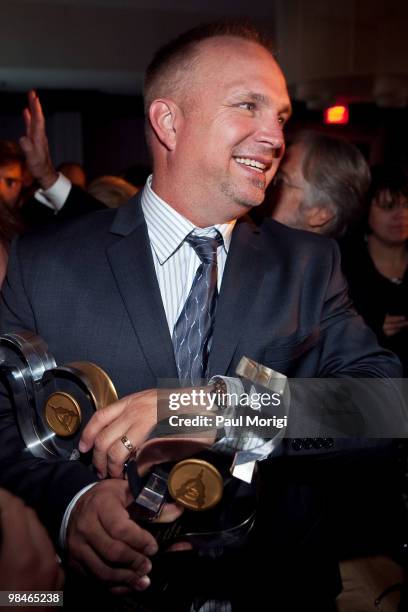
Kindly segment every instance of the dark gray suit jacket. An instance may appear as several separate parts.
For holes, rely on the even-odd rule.
[[[4,332],[19,329],[32,330],[44,338],[58,363],[86,360],[99,364],[112,378],[120,396],[156,386],[159,378],[177,378],[172,343],[161,299],[139,196],[119,209],[99,211],[66,224],[58,224],[16,241],[11,250],[8,275],[3,287],[0,317],[0,330]],[[220,293],[215,330],[209,364],[210,374],[233,374],[241,357],[245,355],[288,375],[306,377],[349,376],[399,376],[399,363],[391,354],[379,348],[374,336],[353,310],[339,264],[339,253],[335,243],[309,233],[291,230],[271,220],[259,229],[243,218],[235,226]],[[14,491],[35,507],[55,539],[68,501],[83,487],[97,478],[85,467],[77,462],[48,462],[32,457],[23,448],[9,404],[2,402],[1,407],[0,484]]]

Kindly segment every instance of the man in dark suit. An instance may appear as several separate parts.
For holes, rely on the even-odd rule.
[[[288,375],[306,377],[351,376],[399,376],[397,359],[378,347],[373,336],[352,309],[340,270],[337,246],[319,237],[291,230],[271,221],[258,230],[245,217],[245,213],[262,202],[266,187],[274,175],[284,151],[283,127],[291,112],[284,78],[272,55],[249,28],[220,26],[191,31],[158,52],[147,72],[145,92],[148,139],[155,169],[143,192],[117,211],[101,211],[15,243],[2,296],[1,330],[31,329],[45,338],[58,363],[87,360],[97,363],[109,373],[122,399],[94,416],[83,433],[81,451],[92,449],[97,476],[78,462],[47,462],[31,457],[23,448],[10,408],[3,403],[0,481],[34,505],[54,538],[65,537],[68,557],[72,566],[105,581],[115,590],[145,590],[156,545],[151,535],[130,520],[126,511],[131,495],[122,474],[130,448],[141,447],[157,417],[157,387],[160,379],[178,377],[171,335],[199,262],[185,238],[191,234],[214,236],[217,231],[224,240],[217,250],[219,299],[207,374],[233,374],[242,355],[247,356]],[[295,609],[312,594],[314,611],[331,609],[326,599],[336,595],[336,580],[323,553],[325,533],[319,529],[322,513],[319,491],[309,484],[301,469],[279,469],[273,465],[265,466],[258,536],[249,560],[238,554],[214,564],[218,583],[225,581],[227,594],[211,593],[211,578],[197,573],[196,581],[209,587],[203,597],[234,598],[234,609],[247,609],[256,596],[263,609],[272,601],[280,611]],[[194,572],[192,568],[187,578],[178,572],[180,599]],[[309,563],[319,550],[320,566]],[[271,558],[267,565],[259,561],[265,553]],[[246,596],[247,580],[255,584]],[[290,589],[292,578],[298,588]]]

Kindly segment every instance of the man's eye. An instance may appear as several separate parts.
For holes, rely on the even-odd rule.
[[[16,183],[16,180],[11,178],[7,178],[6,177],[5,182],[8,188],[12,188]]]
[[[240,108],[251,111],[255,109],[255,104],[251,102],[244,102],[239,104]]]
[[[278,119],[278,123],[283,126],[284,126],[286,122],[286,118],[282,116],[279,116]]]

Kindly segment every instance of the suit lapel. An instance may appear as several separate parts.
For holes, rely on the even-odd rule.
[[[157,281],[147,230],[140,203],[140,195],[137,195],[128,203],[120,208],[111,229],[112,233],[121,237],[108,248],[107,255],[119,290],[148,364],[156,378],[178,378],[172,343]],[[265,269],[264,254],[260,246],[260,230],[245,219],[237,222],[232,238],[218,301],[215,327],[209,365],[209,375],[227,372],[241,335],[246,332],[249,324],[248,314],[256,293],[260,288]]]
[[[265,269],[264,254],[260,247],[260,231],[247,220],[238,221],[233,234],[225,268],[217,308],[216,320],[209,364],[209,375],[222,374],[227,372],[239,340],[242,334],[248,331],[250,320],[248,316],[255,294],[260,288]]]
[[[147,230],[140,204],[140,197],[137,196],[119,210],[111,229],[111,233],[123,236],[107,248],[107,256],[120,293],[148,364],[156,378],[178,378],[174,357],[173,348],[155,271]]]

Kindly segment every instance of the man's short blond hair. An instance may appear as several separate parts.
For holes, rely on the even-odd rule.
[[[146,118],[151,104],[156,99],[162,97],[172,97],[178,99],[184,96],[188,90],[186,86],[199,61],[199,46],[201,42],[216,37],[233,37],[257,43],[267,49],[272,54],[271,44],[253,25],[246,21],[221,21],[198,26],[182,34],[159,49],[154,56],[145,73],[144,90],[144,105]]]

